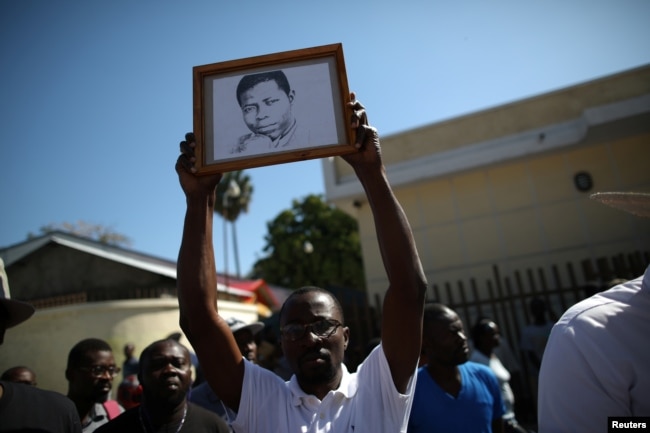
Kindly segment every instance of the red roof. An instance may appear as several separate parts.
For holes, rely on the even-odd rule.
[[[250,297],[245,299],[244,302],[249,303],[253,303],[257,302],[262,304],[269,308],[272,311],[276,311],[280,308],[281,303],[275,295],[267,283],[262,279],[253,280],[241,279],[235,277],[218,274],[217,279],[218,283],[232,288],[250,292]]]

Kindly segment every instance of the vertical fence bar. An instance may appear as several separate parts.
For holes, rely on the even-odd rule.
[[[484,316],[482,308],[482,303],[481,298],[479,294],[478,289],[475,278],[471,278],[470,281],[470,285],[472,294],[476,303],[478,316],[480,317]]]
[[[458,283],[459,292],[461,300],[461,305],[463,309],[466,318],[466,322],[468,327],[471,326],[469,310],[469,308],[467,300],[465,293],[463,282],[459,280]]]

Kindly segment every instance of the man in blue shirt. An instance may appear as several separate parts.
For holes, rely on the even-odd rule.
[[[427,363],[418,370],[416,388],[408,426],[408,433],[463,432],[503,432],[503,423],[504,405],[501,397],[499,385],[495,375],[488,367],[469,361],[469,348],[461,320],[456,312],[443,304],[426,304],[424,312],[422,352]]]

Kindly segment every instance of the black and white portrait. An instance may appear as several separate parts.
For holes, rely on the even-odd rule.
[[[292,61],[252,64],[247,67],[235,66],[218,73],[207,72],[200,82],[204,85],[201,90],[202,113],[198,124],[202,125],[202,130],[205,146],[203,151],[205,165],[218,165],[227,168],[250,167],[344,153],[350,147],[349,130],[346,124],[344,97],[347,87],[344,72],[335,55],[303,59],[293,57]]]
[[[286,151],[338,143],[339,139],[335,122],[334,102],[330,84],[330,74],[328,62],[310,65],[290,67],[218,79],[214,84],[213,90],[214,112],[214,159],[227,159],[264,153]]]

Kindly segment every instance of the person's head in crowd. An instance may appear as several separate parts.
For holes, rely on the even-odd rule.
[[[258,359],[257,352],[257,344],[255,339],[257,334],[264,328],[264,324],[260,322],[256,322],[248,324],[236,318],[229,318],[227,321],[229,327],[234,336],[243,357],[252,362],[257,363]]]
[[[116,366],[111,346],[106,341],[96,338],[87,338],[75,344],[69,352],[65,374],[68,384],[68,396],[78,405],[101,403],[109,399],[114,377],[122,370]]]
[[[468,361],[469,357],[469,348],[462,321],[456,312],[445,305],[437,303],[430,303],[425,305],[423,320],[423,335],[422,350],[427,360],[429,367],[439,366],[445,368],[454,367]]]
[[[285,134],[292,126],[295,120],[292,110],[292,106],[295,95],[295,91],[291,89],[287,78],[282,70],[271,71],[247,75],[240,80],[236,90],[237,99],[241,109],[244,121],[248,127],[253,133],[268,136],[271,140],[275,140]]]
[[[10,368],[3,372],[0,378],[0,380],[12,382],[17,383],[21,383],[33,386],[37,386],[36,375],[34,371],[25,366],[16,366],[11,368]]]
[[[131,343],[128,343],[124,345],[123,352],[126,359],[130,359],[134,357],[135,346]]]
[[[534,323],[542,325],[547,323],[547,308],[546,304],[543,299],[536,297],[530,301],[529,308],[532,315]]]
[[[147,346],[140,355],[140,362],[138,379],[142,388],[143,402],[150,408],[155,407],[173,409],[185,400],[192,383],[192,367],[189,350],[176,340],[170,338],[156,341]]]
[[[324,289],[309,286],[301,288],[293,292],[287,299],[281,309],[279,317],[283,352],[291,369],[296,376],[301,387],[304,391],[318,395],[314,390],[328,383],[332,389],[340,382],[345,351],[349,342],[349,328],[344,325],[343,311],[339,302],[333,294]]]
[[[494,349],[500,345],[500,331],[498,325],[492,320],[483,316],[477,320],[471,331],[471,337],[474,348],[486,355],[490,356]]]

